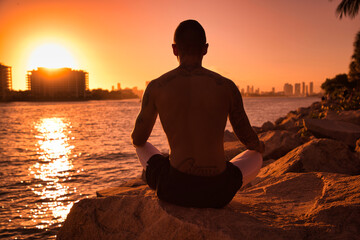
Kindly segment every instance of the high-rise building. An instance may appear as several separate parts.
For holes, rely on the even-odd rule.
[[[302,95],[305,95],[305,82],[302,82]]]
[[[11,67],[0,64],[0,100],[5,100],[12,89],[12,71]]]
[[[310,88],[309,91],[310,95],[314,94],[313,86],[313,82],[310,82],[309,87]]]
[[[241,90],[241,94],[244,96],[245,95],[245,91],[243,87]]]
[[[293,94],[293,85],[288,83],[285,83],[284,86],[284,94],[288,96],[294,95]]]
[[[85,99],[86,90],[88,90],[88,73],[84,71],[80,70],[73,70],[69,68],[47,69],[49,68],[39,68],[36,70],[28,71],[27,78],[28,90],[30,90],[33,98],[38,99]]]
[[[117,83],[117,89],[118,91],[121,90],[121,84],[119,83]]]
[[[301,84],[299,83],[295,83],[295,90],[294,95],[299,96],[301,95]]]

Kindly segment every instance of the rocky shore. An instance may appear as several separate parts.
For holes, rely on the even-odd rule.
[[[268,121],[260,127],[254,127],[260,139],[265,142],[264,164],[257,178],[238,192],[231,203],[223,209],[200,209],[179,207],[158,200],[153,191],[148,188],[140,178],[118,187],[99,191],[96,198],[81,200],[73,206],[63,226],[57,235],[58,239],[170,239],[178,240],[191,239],[215,240],[260,239],[359,239],[360,233],[360,110],[337,112],[325,110],[321,103],[314,103],[309,107],[290,112],[273,123]],[[227,159],[230,159],[245,149],[233,133],[227,131],[223,140]]]

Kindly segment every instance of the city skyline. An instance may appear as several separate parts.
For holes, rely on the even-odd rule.
[[[288,82],[284,84],[282,89],[277,91],[275,87],[272,87],[271,91],[261,91],[260,87],[256,87],[248,85],[244,88],[238,87],[243,96],[247,96],[266,95],[275,95],[296,96],[309,96],[321,94],[322,90],[318,92],[314,91],[314,84],[312,81],[307,84],[304,82],[300,82],[292,84]]]
[[[322,92],[322,90],[315,92],[314,89],[314,84],[311,80],[308,85],[305,85],[305,82],[299,83],[294,83],[294,86],[288,82],[284,84],[282,91],[276,91],[276,87],[272,87],[272,91],[261,91],[259,87],[254,88],[254,85],[247,85],[246,89],[239,86],[237,86],[239,90],[243,96],[258,95],[275,95],[273,94],[292,96],[290,95],[301,96],[306,96],[311,95],[318,94]],[[74,70],[70,68],[54,68],[36,67],[38,68],[27,72],[25,81],[27,82],[27,90],[31,90],[31,84],[29,84],[31,76],[34,73],[47,71],[48,72],[57,72],[65,70],[70,70],[74,72],[84,72],[84,70]],[[11,66],[7,66],[0,64],[3,69],[7,69],[7,74],[9,79],[8,82],[2,80],[0,83],[3,85],[6,84],[8,85],[8,90],[12,90],[12,77]],[[123,89],[132,91],[135,95],[137,95],[140,99],[146,87],[150,81],[146,81],[143,88],[136,86],[131,88],[127,87]],[[118,91],[122,90],[120,81],[111,86],[111,89],[106,89],[104,90]],[[88,74],[86,71],[86,89],[90,90],[89,85]],[[95,88],[91,90],[100,89],[104,89],[102,88]],[[1,87],[2,91],[7,88]],[[52,79],[48,79],[48,81],[52,81]],[[3,75],[3,71],[5,70],[1,70]],[[2,79],[6,79],[3,76]],[[1,95],[4,96],[4,94]]]
[[[210,48],[203,62],[203,66],[233,80],[240,87],[249,85],[260,86],[263,91],[271,91],[273,87],[280,90],[286,82],[314,81],[314,91],[319,91],[322,82],[341,73],[347,73],[353,49],[353,42],[358,29],[358,18],[339,20],[335,13],[336,8],[340,1],[311,1],[295,2],[280,0],[255,2],[230,0],[222,4],[210,1],[184,1],[175,3],[167,1],[139,2],[127,2],[111,0],[97,1],[78,0],[74,1],[18,0],[20,1],[2,0],[0,4],[0,21],[5,23],[0,30],[1,37],[0,42],[1,62],[13,68],[13,89],[18,90],[26,90],[24,79],[27,72],[37,67],[69,67],[73,69],[86,69],[90,75],[90,89],[102,88],[109,89],[119,81],[124,88],[143,87],[145,82],[156,78],[178,65],[176,58],[172,53],[171,47],[174,30],[179,23],[186,19],[196,19],[204,26]]]

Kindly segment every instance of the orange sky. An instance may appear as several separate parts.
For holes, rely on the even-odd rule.
[[[196,1],[190,0],[179,1],[169,0],[101,0],[0,0],[0,62],[13,67],[13,88],[26,90],[25,76],[32,54],[36,48],[45,44],[53,43],[61,46],[69,52],[77,64],[75,68],[89,71],[89,87],[109,89],[120,81],[122,87],[138,87],[143,89],[146,81],[152,80],[167,71],[177,67],[177,62],[171,51],[173,32],[180,21],[192,18],[198,20],[205,29],[210,47],[208,54],[204,59],[204,66],[232,79],[241,89],[251,84],[263,91],[270,91],[273,86],[277,92],[282,90],[284,83],[308,82],[313,81],[317,92],[324,79],[347,72],[353,50],[353,42],[360,25],[359,16],[352,20],[347,18],[340,20],[335,16],[335,9],[341,0],[306,0],[300,1],[278,0],[236,0],[230,1],[200,0]]]

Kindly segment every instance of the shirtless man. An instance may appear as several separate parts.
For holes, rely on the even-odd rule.
[[[183,22],[177,27],[174,37],[173,52],[179,62],[179,67],[150,82],[145,91],[142,102],[141,110],[137,118],[131,137],[140,161],[146,172],[146,179],[150,187],[156,190],[159,198],[168,202],[189,207],[222,207],[229,203],[239,188],[254,179],[259,171],[262,164],[261,154],[264,150],[264,145],[258,138],[251,126],[244,110],[241,95],[236,85],[230,80],[216,73],[202,67],[202,59],[208,49],[204,28],[195,20],[188,20]],[[225,161],[223,139],[227,119],[228,117],[235,133],[241,142],[249,149],[228,162]],[[147,142],[156,120],[158,114],[171,150],[169,157],[165,157],[153,146]]]

